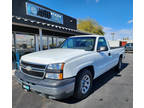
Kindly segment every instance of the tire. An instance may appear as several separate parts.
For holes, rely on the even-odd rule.
[[[119,71],[122,69],[122,58],[120,56],[118,63],[115,68],[118,72]]]
[[[90,93],[91,91],[93,78],[91,73],[90,70],[86,69],[85,69],[78,73],[77,77],[76,75],[76,80],[74,93],[74,97],[78,99],[82,99],[87,97]]]

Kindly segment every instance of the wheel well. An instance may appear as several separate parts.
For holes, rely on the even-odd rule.
[[[121,53],[120,58],[123,58],[123,54],[122,55]]]
[[[90,70],[90,71],[92,75],[93,78],[94,76],[94,70],[93,66],[88,66],[80,70],[77,74],[78,75],[82,70],[86,69]]]

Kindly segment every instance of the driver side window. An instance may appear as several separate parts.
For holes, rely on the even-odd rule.
[[[104,51],[108,51],[108,49],[106,41],[104,37],[100,37],[98,40],[98,43],[97,50],[100,50],[100,47],[106,47],[106,50]]]

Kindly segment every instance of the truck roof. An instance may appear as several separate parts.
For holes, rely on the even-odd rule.
[[[77,35],[75,36],[70,36],[73,37],[105,37],[102,35]]]

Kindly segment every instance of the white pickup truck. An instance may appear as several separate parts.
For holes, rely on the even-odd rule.
[[[111,69],[115,67],[115,69],[120,70],[122,65],[122,59],[124,56],[124,48],[116,48],[111,49],[104,36],[92,35],[86,35],[84,36],[73,36],[68,38],[63,42],[59,48],[47,50],[36,52],[22,56],[20,62],[20,70],[15,73],[17,80],[22,86],[25,90],[30,91],[35,91],[35,92],[43,95],[53,99],[61,99],[66,98],[70,96],[73,96],[80,99],[87,97],[90,94],[93,83],[92,83],[94,79]]]

